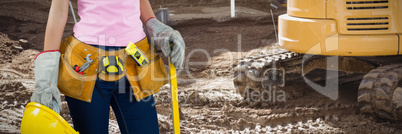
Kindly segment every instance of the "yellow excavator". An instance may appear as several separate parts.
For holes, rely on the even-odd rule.
[[[317,91],[334,100],[338,99],[339,87],[346,84],[357,83],[356,87],[346,90],[357,90],[357,99],[361,112],[391,120],[402,120],[402,4],[402,0],[287,0],[287,14],[280,15],[278,21],[278,43],[280,48],[271,53],[254,55],[241,60],[235,70],[234,84],[237,90],[244,99],[251,99],[250,92],[282,89],[293,85],[297,81],[302,81]]]

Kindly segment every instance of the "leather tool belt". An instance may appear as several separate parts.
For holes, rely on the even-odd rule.
[[[126,76],[133,90],[133,94],[138,101],[159,91],[160,87],[168,83],[168,76],[161,57],[155,53],[156,49],[149,45],[146,38],[136,43],[137,46],[146,56],[149,59],[150,63],[144,66],[138,66],[134,60],[125,53],[124,49],[113,51],[106,51],[82,42],[71,36],[63,41],[60,46],[61,57],[58,83],[58,87],[61,93],[73,98],[88,102],[91,102],[93,90],[94,90],[96,79],[99,78],[106,81],[116,81],[125,76]],[[101,61],[106,57],[110,58],[114,57],[124,68],[121,73],[114,74],[100,73],[105,69],[103,65],[106,65]],[[93,60],[88,68],[83,73],[79,74],[73,69],[75,65],[82,66],[86,61],[86,57],[90,54],[89,58]]]

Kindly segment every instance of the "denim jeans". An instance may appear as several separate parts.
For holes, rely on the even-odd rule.
[[[117,81],[105,81],[98,78],[96,82],[92,97],[92,102],[90,103],[82,101],[66,96],[66,100],[70,111],[70,115],[72,118],[75,130],[82,134],[108,134],[110,107],[111,106],[115,114],[120,130],[122,134],[131,134],[135,133],[144,134],[155,134],[159,133],[159,129],[156,108],[154,99],[152,95],[143,99],[140,101],[136,101],[131,87],[126,77],[124,77]],[[119,47],[112,47],[117,49]]]

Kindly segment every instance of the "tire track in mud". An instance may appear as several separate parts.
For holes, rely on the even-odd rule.
[[[0,133],[20,133],[20,123],[22,119],[24,109],[23,107],[21,108],[6,109],[1,111],[0,112]]]
[[[311,129],[320,126],[319,121],[329,118],[333,116],[337,119],[336,115],[345,114],[349,112],[348,107],[352,107],[355,109],[356,106],[348,105],[344,106],[336,105],[331,102],[324,104],[330,106],[326,108],[319,108],[319,106],[312,106],[309,108],[293,106],[285,107],[276,107],[264,109],[245,106],[233,106],[229,103],[224,103],[224,106],[222,108],[216,107],[212,107],[212,109],[209,105],[207,109],[203,109],[199,112],[192,113],[192,114],[197,116],[189,116],[189,122],[199,122],[196,124],[209,124],[207,125],[193,125],[188,127],[193,127],[198,128],[199,126],[214,130],[232,130],[243,131],[247,129],[254,129],[258,126],[263,126],[268,127],[278,128],[278,126],[296,126],[291,129],[298,129],[299,126],[305,129]],[[283,130],[279,130],[282,132],[287,132],[288,128]],[[182,112],[185,113],[191,113],[191,111],[183,110],[188,112]],[[264,132],[273,132],[268,130]]]
[[[29,98],[31,97],[32,91],[27,90],[27,88],[21,83],[23,82],[15,81],[2,81],[0,84],[0,97],[1,107],[2,111],[4,109],[18,108],[22,106],[23,106],[29,102]]]
[[[15,80],[17,78],[25,78],[29,77],[29,75],[28,74],[24,74],[17,71],[13,69],[0,69],[0,78],[3,79]],[[28,79],[24,79],[26,80]]]
[[[402,123],[384,121],[369,116],[361,115],[357,103],[340,101],[341,100],[334,101],[314,91],[310,91],[305,95],[297,99],[291,99],[285,102],[278,103],[264,102],[253,102],[241,99],[234,91],[234,87],[211,89],[205,88],[205,83],[195,83],[195,84],[183,86],[179,92],[181,124],[181,129],[183,133],[275,133],[401,133],[402,131],[399,127]],[[160,130],[167,133],[172,132],[171,113],[169,87],[164,87],[156,96],[156,103],[159,119]],[[299,87],[305,90],[309,90],[309,87]],[[229,83],[221,83],[224,85]],[[230,101],[224,101],[225,99]]]
[[[24,110],[24,106],[29,102],[29,99],[33,91],[29,91],[24,84],[29,86],[29,81],[27,81],[28,84],[24,83],[24,80],[9,80],[1,79],[0,86],[0,103],[1,101],[0,108],[1,108],[0,115],[0,133],[20,133],[20,125],[23,115]]]
[[[234,132],[256,133],[254,132],[269,133],[277,132],[280,133],[308,132],[331,133],[366,132],[401,132],[400,130],[396,130],[387,124],[388,123],[378,125],[374,119],[366,119],[366,117],[362,115],[356,115],[358,110],[357,105],[353,104],[349,105],[345,105],[333,102],[332,102],[322,104],[329,106],[325,108],[319,108],[323,106],[318,105],[306,107],[300,106],[292,106],[279,108],[275,107],[267,109],[231,106],[228,102],[221,108],[205,106],[200,106],[198,110],[193,107],[182,107],[185,120],[181,123],[188,132],[197,132],[201,133],[206,132],[208,133],[217,132],[229,133]],[[359,125],[367,128],[370,124],[374,124],[375,128],[371,128],[366,131],[357,129]],[[359,122],[359,118],[363,118],[362,122]],[[343,116],[350,114],[352,116]],[[351,121],[347,119],[351,117]],[[342,125],[342,122],[347,125]],[[355,126],[353,127],[347,128],[350,126]],[[381,130],[382,127],[386,128]]]

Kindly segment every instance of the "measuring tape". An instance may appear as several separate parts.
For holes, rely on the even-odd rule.
[[[101,61],[102,63],[101,62],[102,68],[102,73],[109,74],[121,75],[123,72],[123,66],[122,62],[123,63],[121,59],[117,56],[103,56]]]

